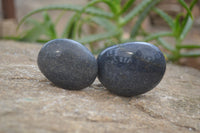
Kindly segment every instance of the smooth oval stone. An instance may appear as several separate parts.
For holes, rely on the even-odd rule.
[[[128,97],[137,95],[142,94],[154,88],[161,80],[165,72],[166,66],[165,58],[160,50],[155,46],[151,44],[143,42],[131,42],[112,46],[101,52],[97,59],[98,65],[98,77],[101,83],[110,91],[115,94]]]
[[[56,39],[46,43],[41,49],[39,53],[37,62],[40,70],[44,75],[45,77],[55,84],[55,85],[65,89],[76,90],[82,89],[92,84],[95,79],[97,75],[97,62],[95,58],[87,48],[81,44],[75,41],[67,39]]]

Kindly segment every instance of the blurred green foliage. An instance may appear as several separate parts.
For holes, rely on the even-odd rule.
[[[83,6],[77,5],[57,5],[44,7],[33,11],[27,14],[19,23],[18,28],[22,25],[25,21],[32,25],[32,28],[20,34],[20,41],[33,41],[46,42],[53,39],[58,38],[67,38],[75,40],[83,44],[89,44],[90,48],[94,53],[99,51],[102,49],[95,49],[93,44],[97,42],[103,41],[105,48],[111,45],[131,41],[147,41],[145,42],[154,41],[156,45],[158,45],[164,49],[166,55],[169,60],[173,61],[177,61],[183,57],[196,57],[200,56],[200,50],[199,52],[200,45],[196,44],[183,44],[183,41],[190,30],[192,26],[194,19],[191,12],[194,6],[199,0],[192,0],[190,4],[186,4],[184,0],[178,0],[179,4],[188,12],[178,14],[175,19],[174,19],[162,10],[155,7],[161,0],[143,0],[133,7],[137,0],[127,0],[125,4],[121,4],[121,0],[92,0]],[[141,28],[142,23],[148,15],[150,11],[153,11],[162,17],[170,27],[170,31],[162,31],[158,33],[148,33]],[[62,34],[60,37],[56,31],[56,27],[59,21],[66,12],[67,11],[72,11],[74,12],[69,20],[66,24]],[[130,36],[127,40],[123,38],[124,28],[132,19],[136,19],[136,21],[131,29]],[[60,10],[61,14],[57,18],[54,23],[47,11],[50,10]],[[95,25],[95,33],[91,33],[87,34],[83,29],[84,25]],[[41,22],[30,18],[32,15],[43,12],[43,21]],[[175,40],[175,44],[171,44],[164,39],[164,37],[170,37]],[[102,6],[99,6],[100,2],[107,6],[109,10],[105,10]],[[137,40],[138,35],[142,37],[142,40]],[[103,32],[99,33],[99,29],[103,29]],[[182,52],[184,48],[187,52]],[[45,40],[41,38],[45,36]]]

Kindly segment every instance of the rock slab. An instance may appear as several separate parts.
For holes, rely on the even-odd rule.
[[[1,40],[0,43],[0,133],[34,133],[38,132],[47,133],[62,133],[66,132],[87,133],[142,133],[146,132],[151,133],[158,133],[156,132],[169,133],[173,132],[180,133],[200,133],[200,71],[192,68],[179,66],[172,64],[168,64],[164,78],[158,86],[151,91],[143,95],[135,97],[129,98],[120,97],[112,94],[103,87],[97,79],[91,86],[80,91],[71,91],[62,89],[55,86],[44,77],[39,70],[36,63],[38,53],[42,45],[25,43],[10,41],[5,41]]]

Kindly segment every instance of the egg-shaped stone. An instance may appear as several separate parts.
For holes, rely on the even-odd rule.
[[[129,42],[123,44],[115,45],[108,48],[101,52],[97,59],[98,67],[98,78],[103,85],[111,92],[118,95],[128,97],[137,95],[142,94],[153,89],[161,80],[165,72],[166,66],[166,62],[164,57],[162,53],[159,48],[151,44],[144,42]]]
[[[97,67],[97,62],[95,58],[92,54],[86,47],[79,43],[73,40],[67,39],[56,39],[48,42],[42,47],[38,55],[37,63],[40,70],[44,75],[47,79],[54,83],[57,86],[65,89],[74,90],[79,90],[84,88],[87,87],[92,84],[96,77],[98,68]]]

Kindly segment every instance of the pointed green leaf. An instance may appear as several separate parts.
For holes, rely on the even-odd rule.
[[[185,45],[178,45],[177,48],[183,49],[181,48],[188,49],[195,49],[200,48],[200,43],[199,45],[197,44],[187,44],[189,45],[183,44]]]
[[[117,3],[120,1],[116,0],[93,0],[89,2],[84,8],[84,10],[88,8],[89,7],[93,6],[94,4],[101,3],[105,3],[110,9],[113,13],[115,13],[119,10],[117,9],[120,4],[121,3]]]
[[[117,31],[112,31],[105,33],[101,33],[93,35],[86,36],[82,38],[77,40],[79,42],[85,44],[97,41],[106,39],[114,37],[118,35],[120,33]]]
[[[188,52],[182,53],[180,55],[183,57],[200,57],[200,51],[192,51]]]
[[[170,27],[172,30],[174,26],[173,20],[170,16],[163,11],[157,8],[152,9],[163,18],[167,23]]]
[[[183,14],[178,14],[175,19],[174,21],[174,25],[173,32],[176,37],[179,37],[181,33],[182,28],[180,23],[180,19],[182,15]]]
[[[86,9],[85,12],[87,14],[88,14],[101,17],[110,18],[108,19],[113,18],[113,14],[105,11],[99,8],[94,7],[90,7]]]
[[[41,8],[40,8],[29,13],[22,18],[17,27],[18,30],[19,28],[24,22],[28,18],[33,15],[40,12],[44,11],[53,10],[68,10],[77,12],[81,12],[83,8],[84,7],[82,7],[79,5],[63,5],[59,6],[48,6]],[[86,9],[85,12],[85,13],[98,16],[109,18],[112,18],[113,16],[113,14],[111,13],[109,13],[99,9],[91,7],[90,7]]]
[[[181,27],[183,28],[182,32],[180,36],[180,39],[183,40],[184,39],[191,28],[193,23],[193,21],[191,17],[189,17],[187,22],[185,26],[186,27]]]
[[[63,16],[65,15],[66,11],[62,11],[57,17],[55,21],[55,25],[57,25]]]
[[[159,2],[161,1],[159,0],[155,0],[149,4],[143,11],[141,14],[140,14],[138,19],[134,25],[134,26],[131,32],[131,38],[135,37],[137,35],[138,31],[140,28],[142,23],[152,8]]]
[[[85,21],[83,19],[81,22],[80,20],[77,30],[77,36],[79,39],[82,35],[83,30],[82,29],[83,26]]]
[[[52,20],[51,19],[51,18],[47,12],[45,12],[43,13],[44,23],[43,21],[42,25],[45,29],[46,32],[45,32],[48,37],[49,35],[49,39],[56,39],[57,38],[57,34],[55,28],[55,26]]]
[[[159,44],[165,48],[166,49],[172,52],[173,50],[174,52],[174,49],[171,45],[161,38],[159,37],[157,40]]]
[[[134,8],[131,12],[126,15],[120,25],[124,26],[126,24],[141,12],[152,2],[155,0],[144,0]]]
[[[189,14],[192,19],[193,17],[191,11],[187,4],[187,2],[186,4],[184,0],[178,0],[181,5],[186,9],[188,14]]]
[[[45,33],[45,28],[40,24],[36,25],[32,28],[32,29],[27,31],[24,36],[19,40],[24,41],[34,42],[39,39],[40,36]]]
[[[173,33],[171,32],[162,32],[158,33],[152,34],[148,36],[143,40],[146,41],[150,41],[155,39],[159,39],[157,38],[162,37],[173,36]]]
[[[189,18],[191,17],[192,19],[193,21],[193,19],[190,15],[190,14],[191,13],[187,12],[186,16],[185,16],[181,25],[181,27],[185,27],[187,24]],[[190,5],[189,10],[190,8],[191,12],[194,6],[198,1],[199,0],[193,0]],[[181,28],[183,29],[179,32],[182,33],[184,28]]]
[[[136,0],[128,0],[124,5],[122,8],[122,11],[121,9],[120,14],[122,14],[126,12],[133,4],[135,1]]]
[[[190,4],[190,7],[189,7],[191,11],[195,5],[199,0],[193,0]]]
[[[110,21],[104,18],[96,17],[92,17],[91,20],[92,21],[101,26],[106,30],[108,31],[115,30],[116,30],[117,27]]]
[[[62,34],[62,38],[69,38],[74,39],[73,36],[74,38],[75,27],[77,26],[75,26],[77,23],[78,21],[76,20],[80,18],[76,16],[78,16],[78,14],[74,14],[69,20],[67,23],[65,28],[64,29],[63,33]]]

